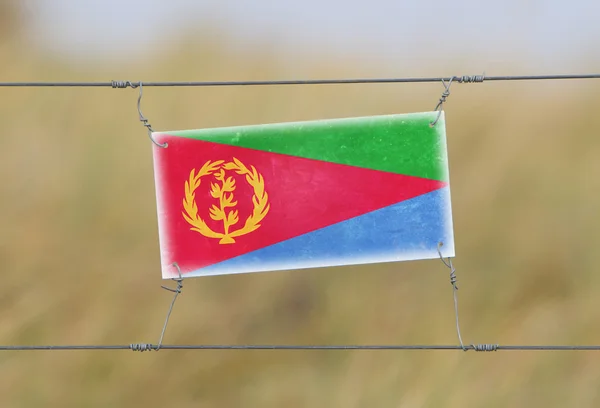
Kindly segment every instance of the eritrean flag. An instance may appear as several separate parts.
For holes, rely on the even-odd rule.
[[[438,243],[443,242],[441,249],[443,257],[454,257],[454,246],[444,116],[432,127],[430,123],[437,118],[438,112],[421,113],[179,131],[154,132],[153,137],[159,143],[168,143],[167,147],[154,146],[154,162],[162,272],[163,279],[177,277],[176,262],[185,277],[227,274],[438,258]]]

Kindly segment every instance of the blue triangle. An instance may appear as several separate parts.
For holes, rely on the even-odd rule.
[[[424,259],[430,259],[439,257],[437,250],[438,241],[444,243],[441,252],[444,257],[454,257],[454,242],[451,209],[450,191],[448,186],[438,190],[311,232],[293,238],[186,274],[188,276],[201,276],[307,268]]]

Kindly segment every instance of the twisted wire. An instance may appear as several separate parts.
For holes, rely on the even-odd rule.
[[[133,343],[135,344],[130,344],[129,348],[133,351],[137,351],[141,352],[153,350],[158,350],[160,346],[153,346],[152,344],[142,343],[136,343],[138,344]]]
[[[177,287],[174,289],[164,286],[160,287],[168,291],[175,292],[167,314],[160,337],[156,350],[160,350],[164,336],[166,331],[170,316],[172,312],[173,308],[178,296],[181,292],[183,287],[183,280],[180,268],[177,263],[173,263],[173,266],[175,266],[178,272],[178,278],[171,279],[177,283]],[[139,351],[144,351],[143,349]]]
[[[116,88],[123,89],[129,87],[133,88],[137,88],[141,83],[137,84],[135,84],[130,81],[118,81],[113,80],[111,83],[112,88]]]
[[[133,86],[130,81],[113,81],[113,85],[118,88],[125,87],[128,85],[135,87],[139,86],[139,94],[137,102],[137,108],[139,116],[139,119],[143,126],[147,128],[148,136],[152,142],[157,146],[162,148],[166,148],[169,144],[166,142],[162,144],[158,143],[153,137],[153,130],[147,118],[143,114],[141,110],[141,102],[143,94],[143,86],[142,82],[139,82],[138,85]]]
[[[435,126],[439,120],[441,116],[442,110],[441,108],[450,94],[450,87],[454,78],[451,78],[449,82],[447,83],[443,80],[441,81],[445,88],[445,89],[442,94],[437,105],[434,110],[438,112],[436,119],[432,122],[430,124],[431,127]]]
[[[467,76],[462,76],[455,79],[456,82],[463,83],[479,83],[483,82],[486,78],[485,79],[485,74],[481,75]]]
[[[482,351],[486,352],[493,351],[497,351],[499,346],[500,345],[494,344],[479,344],[477,345],[471,345],[472,348],[476,351]]]
[[[457,295],[458,289],[456,271],[455,267],[454,267],[450,258],[446,261],[443,257],[440,250],[444,243],[439,241],[437,249],[440,259],[446,267],[450,269],[450,282],[453,288],[453,294],[455,318],[456,330],[460,345],[463,351],[473,350],[480,352],[497,351],[500,345],[495,344],[472,344],[466,347],[463,342],[460,329],[458,307],[458,299]]]

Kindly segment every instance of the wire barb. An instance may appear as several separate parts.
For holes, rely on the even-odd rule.
[[[141,101],[143,94],[143,85],[140,80],[139,84],[139,95],[137,103],[137,107],[139,115],[139,119],[142,123],[147,129],[148,135],[150,139],[156,146],[164,148],[168,147],[168,143],[161,144],[154,140],[152,136],[153,130],[147,118],[145,118],[141,110]],[[129,83],[133,88],[134,86],[130,82]],[[115,81],[112,82],[115,83]],[[117,83],[120,84],[122,83]]]

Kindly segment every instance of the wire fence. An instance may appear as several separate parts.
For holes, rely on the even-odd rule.
[[[600,345],[509,345],[487,344],[475,344],[462,346],[458,345],[279,345],[189,345],[158,345],[143,343],[135,343],[127,345],[30,345],[0,346],[0,351],[81,350],[126,350],[139,351],[178,350],[441,350],[489,352],[496,351],[600,351]]]
[[[141,85],[148,87],[202,87],[225,86],[260,86],[283,85],[314,85],[337,84],[373,84],[396,83],[429,83],[440,82],[479,83],[486,81],[509,81],[542,80],[587,79],[600,79],[600,74],[556,74],[552,75],[536,75],[496,76],[472,75],[437,77],[379,78],[337,79],[291,80],[236,81],[187,81],[139,82],[125,81],[95,82],[0,82],[0,87],[90,87],[135,88]]]
[[[142,343],[134,343],[126,345],[0,345],[0,351],[115,350],[147,351],[172,350],[439,350],[488,352],[503,351],[600,351],[600,345],[533,345],[463,344],[458,317],[456,274],[450,258],[446,263],[437,248],[443,264],[450,269],[450,282],[453,287],[456,328],[460,345],[278,345],[163,345],[162,342],[172,310],[178,295],[181,293],[183,280],[179,272],[179,279],[171,279],[177,282],[177,287],[173,289],[163,286],[163,288],[174,293],[162,330],[158,344]],[[480,83],[487,81],[559,80],[570,79],[600,79],[600,74],[566,74],[556,75],[488,76],[483,75],[436,77],[349,79],[289,80],[245,81],[203,81],[181,82],[140,82],[125,81],[95,82],[0,82],[0,87],[107,87],[119,89],[140,87],[140,94],[138,98],[138,108],[140,119],[150,134],[152,130],[147,120],[142,114],[140,108],[143,87],[199,87],[222,86],[295,85],[411,83],[425,83],[442,82],[445,89],[436,108],[437,111],[448,97],[450,85],[454,82],[463,83]]]

